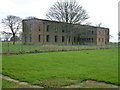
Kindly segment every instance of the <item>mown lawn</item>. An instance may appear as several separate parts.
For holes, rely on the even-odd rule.
[[[41,53],[33,54],[13,55],[3,55],[3,74],[6,75],[7,75],[15,79],[17,79],[21,81],[26,81],[32,84],[37,84],[46,87],[60,87],[72,84],[79,83],[84,80],[89,79],[93,79],[99,81],[104,81],[108,83],[119,84],[118,81],[118,51],[117,47],[112,49],[92,50],[75,51],[61,52],[57,52]]]

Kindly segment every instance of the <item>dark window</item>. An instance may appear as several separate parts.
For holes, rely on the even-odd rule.
[[[94,34],[94,31],[92,31],[92,34]]]
[[[63,35],[62,37],[62,42],[64,42],[64,38],[65,39]]]
[[[59,41],[58,40],[58,37],[56,35],[54,38],[55,42]]]
[[[91,38],[92,41],[95,39]]]
[[[38,35],[38,40],[40,43],[40,35]]]
[[[74,43],[76,39],[76,38],[75,36],[74,39]]]
[[[46,31],[49,32],[49,27],[51,26],[47,25]]]
[[[90,41],[90,38],[87,39]]]
[[[46,37],[46,41],[49,42],[50,40],[50,36],[48,34]]]
[[[69,43],[70,41],[70,35],[69,37]]]
[[[40,31],[41,25],[39,23],[38,28],[39,32]]]
[[[64,29],[62,29],[62,32],[64,32]]]
[[[30,33],[30,42],[32,42],[32,35]]]

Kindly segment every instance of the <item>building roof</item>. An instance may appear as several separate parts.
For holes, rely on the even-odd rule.
[[[35,18],[31,19],[23,19],[23,21],[36,20],[38,20],[50,22],[61,23],[65,23],[63,22],[55,21],[43,19]],[[80,24],[73,24],[75,25],[86,26],[94,28],[95,28],[108,29],[110,28],[100,27],[90,25]]]

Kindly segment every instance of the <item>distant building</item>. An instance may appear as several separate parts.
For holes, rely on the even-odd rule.
[[[67,26],[65,23],[54,21],[45,20],[41,19],[24,19],[22,23],[23,23],[23,37],[22,42],[25,44],[56,44],[72,44],[93,45],[103,45],[109,43],[109,30],[108,28],[98,27],[86,25],[71,24],[67,24]]]

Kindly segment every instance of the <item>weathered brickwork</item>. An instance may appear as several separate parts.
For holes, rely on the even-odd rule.
[[[85,25],[69,24],[66,25],[66,24],[54,21],[45,20],[39,19],[27,19],[23,20],[23,39],[22,39],[24,44],[48,44],[52,45],[57,44],[81,44],[86,45],[84,44],[93,45],[103,45],[109,43],[109,29],[107,28],[97,27]]]

